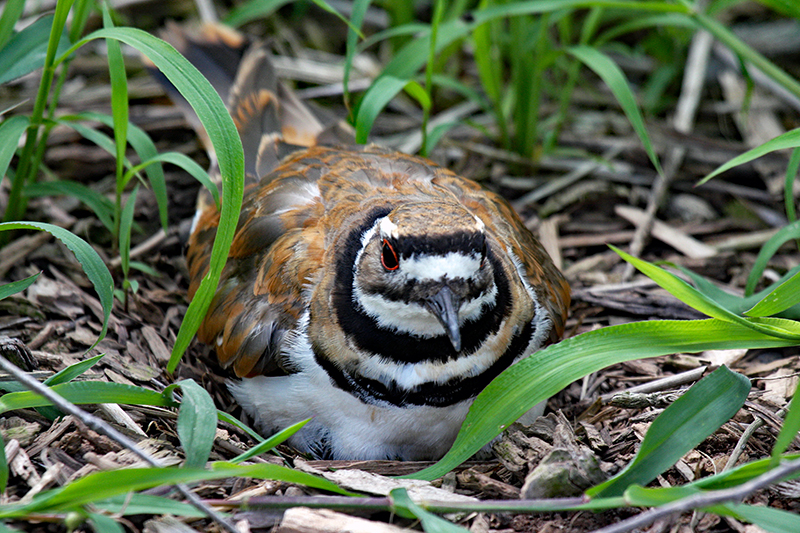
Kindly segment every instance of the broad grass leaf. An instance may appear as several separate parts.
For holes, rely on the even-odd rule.
[[[778,436],[775,441],[771,455],[771,464],[774,468],[779,462],[782,455],[797,436],[800,431],[800,401],[797,389],[795,389],[790,405]]]
[[[69,382],[86,372],[98,362],[106,354],[101,354],[85,360],[79,361],[65,368],[44,380],[43,384],[51,387],[58,384]],[[54,420],[62,414],[61,411],[51,406],[46,406],[37,408],[38,412],[50,420]]]
[[[5,493],[9,476],[9,468],[5,451],[5,444],[4,440],[0,434],[0,493]]]
[[[98,533],[125,533],[125,530],[113,517],[100,513],[93,512],[88,514],[88,521],[93,530]]]
[[[0,285],[0,300],[23,291],[33,283],[41,273],[41,271],[26,278],[12,282]]]
[[[423,528],[426,533],[467,533],[469,530],[452,523],[437,515],[427,511],[417,504],[413,502],[405,488],[397,488],[390,491],[389,496],[392,512],[404,518],[414,518],[419,520]]]
[[[646,129],[643,118],[637,104],[636,99],[621,69],[607,56],[601,52],[589,46],[576,46],[568,48],[567,52],[578,59],[596,73],[606,84],[613,93],[640,139],[644,148],[656,170],[661,174],[662,170],[656,153],[653,147]]]
[[[109,231],[113,231],[113,215],[114,205],[112,201],[104,195],[79,182],[58,180],[60,181],[40,181],[26,185],[23,191],[24,195],[28,197],[54,196],[61,195],[72,197],[80,201],[90,208],[100,221]]]
[[[728,170],[737,166],[747,163],[773,151],[800,147],[800,128],[796,128],[770,140],[728,161],[716,169],[699,181],[697,185],[702,185],[711,179]]]
[[[770,533],[797,533],[800,529],[800,516],[796,513],[788,511],[764,506],[743,504],[739,503],[731,503],[708,509],[718,514],[724,514],[745,522],[753,524]]]
[[[784,319],[761,317],[743,317],[732,312],[721,305],[676,276],[646,261],[634,257],[613,246],[608,245],[623,258],[678,299],[695,309],[714,318],[731,322],[750,328],[765,334],[794,341],[800,344],[800,323]]]
[[[67,230],[51,224],[25,221],[26,222],[12,222],[0,223],[0,231],[24,229],[30,229],[46,231],[64,243],[69,250],[73,252],[96,291],[103,309],[104,318],[101,332],[92,347],[96,346],[98,342],[104,338],[107,330],[109,317],[113,303],[113,279],[104,262],[93,248],[84,241]]]
[[[0,124],[0,180],[5,175],[11,161],[18,145],[19,141],[29,124],[28,117],[18,115],[7,119]]]
[[[101,501],[93,502],[96,508],[112,514],[125,515],[135,515],[139,514],[156,515],[168,514],[182,517],[203,518],[207,515],[190,504],[174,500],[167,497],[138,493],[118,495]]]
[[[91,381],[77,381],[64,383],[52,386],[51,390],[72,403],[79,404],[114,403],[123,404],[174,407],[179,405],[169,397],[154,391],[139,387],[120,383]],[[41,395],[28,391],[4,394],[0,399],[0,413],[26,408],[48,406],[52,404]]]
[[[121,193],[124,187],[122,180],[124,172],[125,156],[127,145],[129,118],[127,79],[124,62],[119,41],[107,37],[106,42],[106,52],[107,56],[111,89],[111,104],[113,120],[113,128],[115,144],[116,175],[117,183],[117,194]],[[103,26],[107,28],[113,28],[114,26],[107,1],[101,2]]]
[[[186,456],[185,466],[191,468],[201,468],[205,466],[211,451],[216,433],[217,422],[216,409],[213,400],[207,391],[192,379],[182,381],[177,384],[182,392],[182,400],[178,415],[177,426],[178,435]]]
[[[113,38],[124,42],[145,54],[175,87],[192,107],[203,125],[214,147],[223,181],[223,195],[220,220],[211,255],[209,269],[188,308],[175,342],[167,370],[173,371],[197,330],[208,309],[219,281],[220,275],[225,264],[236,227],[241,207],[244,182],[244,160],[241,142],[232,119],[221,99],[207,80],[169,44],[141,30],[133,28],[109,28],[96,31],[77,43],[76,48],[96,38]]]
[[[245,452],[230,460],[231,463],[238,464],[255,456],[261,455],[274,448],[288,439],[308,423],[312,419],[309,418],[290,426],[273,435],[267,439],[254,446]]]
[[[773,286],[767,295],[762,298],[758,303],[744,313],[746,316],[756,317],[771,316],[782,312],[800,303],[800,272],[798,272],[786,280]]]
[[[142,163],[132,168],[131,171],[136,172],[142,169],[148,169],[152,167],[162,168],[155,163],[170,163],[183,169],[193,177],[201,184],[210,191],[217,206],[219,209],[220,203],[220,197],[217,185],[213,183],[207,171],[193,160],[184,154],[177,152],[165,152],[167,153],[155,154],[147,159],[143,159]]]
[[[775,254],[781,246],[790,240],[800,238],[800,221],[795,221],[781,228],[762,246],[750,272],[745,287],[745,295],[749,296],[753,293],[758,282],[767,266],[768,262]]]
[[[166,231],[168,224],[168,204],[169,200],[166,188],[166,182],[163,169],[160,165],[147,165],[142,167],[136,166],[134,172],[138,172],[139,168],[144,168],[158,207],[162,228]],[[128,123],[127,141],[133,148],[142,162],[156,159],[159,154],[155,144],[147,133],[142,128],[132,123]],[[88,111],[76,115],[89,120],[94,120],[113,128],[113,118],[103,113]]]
[[[682,352],[691,353],[712,349],[759,348],[796,345],[794,341],[774,337],[737,324],[715,319],[706,320],[674,321],[669,320],[637,322],[612,326],[584,333],[541,350],[511,366],[491,382],[476,398],[451,449],[438,463],[408,477],[424,479],[434,479],[443,475],[470,457],[532,407],[584,376],[610,365],[621,362]]]
[[[626,488],[634,484],[645,485],[661,474],[735,415],[746,399],[751,387],[750,382],[747,378],[722,366],[698,382],[659,415],[648,429],[640,448],[632,462],[619,474],[607,481],[586,491],[589,496],[611,497],[622,495]]]
[[[794,186],[800,166],[800,148],[794,148],[791,155],[787,167],[784,185],[784,200],[786,215],[789,222],[793,222],[797,220],[794,199]]]
[[[238,27],[254,20],[258,20],[266,18],[266,17],[292,1],[293,0],[249,0],[249,1],[236,6],[227,16],[224,20],[226,24],[234,27]]]
[[[245,477],[283,481],[343,494],[350,494],[325,479],[277,465],[268,464],[246,465],[231,465],[227,463],[215,463],[212,469],[174,468],[134,468],[97,472],[90,474],[63,487],[40,493],[29,503],[0,506],[0,518],[24,517],[32,513],[55,512],[72,509],[98,501],[103,501],[118,495],[165,485],[170,485],[231,477]]]
[[[43,67],[55,17],[51,14],[41,18],[21,31],[14,34],[0,51],[0,84],[13,80]],[[58,54],[62,53],[70,46],[66,34],[62,33],[58,42]]]
[[[5,45],[14,33],[14,28],[23,12],[24,8],[25,0],[7,0],[5,3],[0,16],[0,50],[2,50]]]

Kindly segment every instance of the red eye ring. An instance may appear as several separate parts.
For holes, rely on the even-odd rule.
[[[384,239],[382,243],[381,258],[381,263],[384,269],[390,271],[397,270],[399,267],[399,260],[397,254],[388,239]]]

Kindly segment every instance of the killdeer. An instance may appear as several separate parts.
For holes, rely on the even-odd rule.
[[[217,293],[197,336],[214,347],[220,364],[241,378],[229,386],[235,398],[265,434],[313,416],[289,443],[320,459],[439,459],[450,447],[475,396],[504,369],[562,335],[570,298],[568,285],[543,248],[502,197],[430,161],[375,146],[331,146],[347,135],[342,126],[324,127],[306,107],[276,80],[267,51],[257,45],[246,53],[233,77],[233,64],[215,64],[213,59],[242,48],[242,38],[217,28],[200,38],[179,37],[178,45],[225,97],[244,144],[247,173],[245,196],[237,231]],[[193,295],[206,271],[219,216],[213,203],[201,200],[186,253]]]

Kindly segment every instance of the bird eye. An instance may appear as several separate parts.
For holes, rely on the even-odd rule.
[[[384,239],[382,244],[381,259],[381,263],[383,267],[387,270],[391,271],[396,270],[399,266],[399,260],[397,255],[394,249],[387,239]]]

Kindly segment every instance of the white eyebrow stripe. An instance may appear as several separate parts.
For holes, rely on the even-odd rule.
[[[419,280],[437,280],[445,278],[452,279],[462,278],[467,279],[474,276],[480,268],[481,258],[476,254],[467,255],[459,252],[450,252],[444,255],[429,255],[423,256],[413,255],[400,261],[400,272],[412,279]]]

